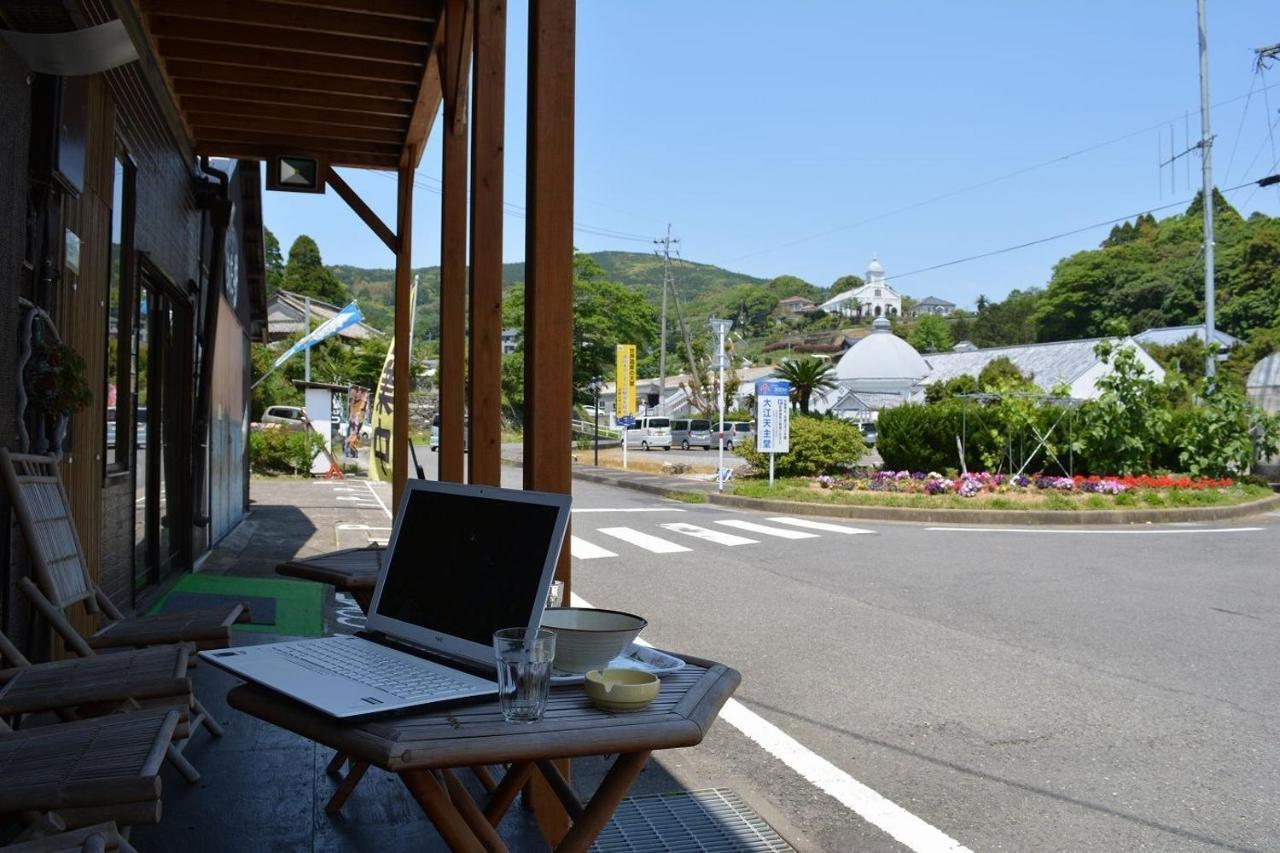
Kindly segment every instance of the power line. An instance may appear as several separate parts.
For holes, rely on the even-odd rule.
[[[1099,228],[1118,224],[1140,216],[1186,205],[1195,200],[1195,196],[1191,198],[1151,208],[1135,213],[1063,232],[1053,235],[990,251],[964,257],[899,274],[885,277],[884,281],[892,281],[973,261],[1004,254],[1076,235]],[[1250,181],[1219,191],[1225,194],[1255,185],[1262,186],[1261,181]]]
[[[1001,182],[1098,150],[1155,130],[1161,130],[1176,117],[1109,139],[994,177],[968,185],[898,208],[868,217],[853,223],[822,231],[781,244],[756,250],[730,259],[727,263],[734,263],[749,258],[798,245],[858,227]],[[1212,105],[1217,108],[1245,99],[1251,95],[1243,95]],[[1267,89],[1278,87],[1280,82],[1263,88],[1264,93]]]

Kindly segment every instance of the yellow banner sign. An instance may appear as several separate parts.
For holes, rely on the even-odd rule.
[[[636,395],[637,368],[636,361],[636,346],[631,344],[619,344],[616,348],[616,376],[615,413],[618,418],[634,415],[637,410]]]
[[[394,408],[394,380],[396,349],[393,343],[389,348],[375,392],[369,407],[369,418],[372,429],[372,439],[370,451],[369,478],[376,481],[392,481],[392,437],[394,416],[408,417],[408,413],[395,413]],[[414,317],[418,292],[416,276],[410,295],[409,317]],[[410,361],[410,381],[413,381],[411,354],[405,354]],[[411,318],[410,341],[412,341],[413,327]]]

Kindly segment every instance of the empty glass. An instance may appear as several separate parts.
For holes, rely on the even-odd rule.
[[[510,628],[495,632],[493,640],[497,669],[500,705],[504,718],[509,722],[532,722],[541,718],[547,703],[556,640],[554,632],[544,629]]]

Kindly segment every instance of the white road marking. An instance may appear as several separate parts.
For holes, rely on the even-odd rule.
[[[751,539],[686,523],[661,523],[662,528],[708,541],[720,545],[731,546],[758,544],[758,540]]]
[[[925,531],[940,532],[985,533],[1021,533],[1046,534],[1103,535],[1218,534],[1229,533],[1258,532],[1268,529],[1261,527],[1219,528],[1164,528],[1158,527],[1138,529],[1065,529],[1043,528],[973,528],[951,527],[926,527]]]
[[[781,538],[794,540],[812,538],[818,538],[817,534],[783,528],[773,527],[749,521],[733,519],[718,520],[714,523]]]
[[[864,784],[799,742],[775,725],[749,709],[735,699],[729,698],[718,716],[764,749],[807,781],[916,853],[971,853],[970,849]],[[575,593],[570,594],[571,605],[578,607],[592,607],[587,601]],[[637,637],[636,644],[651,645]]]
[[[338,495],[340,496],[335,496],[335,500],[353,502],[371,506],[375,506],[379,505],[371,501],[366,497],[362,495],[350,496]]]
[[[381,498],[373,487],[370,481],[364,480],[365,484],[371,494],[389,519],[393,518],[393,515]]]
[[[582,560],[602,558],[617,557],[615,553],[582,539],[577,536],[571,535],[571,556]]]
[[[668,512],[684,512],[685,510],[680,508],[660,507],[641,507],[639,508],[575,508],[570,511],[574,514],[593,513],[645,513]]]
[[[611,527],[609,528],[599,528],[597,532],[613,537],[637,546],[654,553],[672,553],[685,552],[691,549],[664,539],[626,527]]]
[[[875,531],[798,518],[786,517],[773,517],[766,520],[773,522],[804,528],[847,534],[871,534]]]

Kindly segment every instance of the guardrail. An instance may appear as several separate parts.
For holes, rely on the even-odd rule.
[[[596,425],[594,421],[589,421],[577,419],[571,419],[571,429],[574,434],[589,437],[594,437],[596,433]],[[622,436],[621,430],[619,430],[600,425],[599,430],[599,435],[601,439],[605,439],[613,441],[620,441]]]

